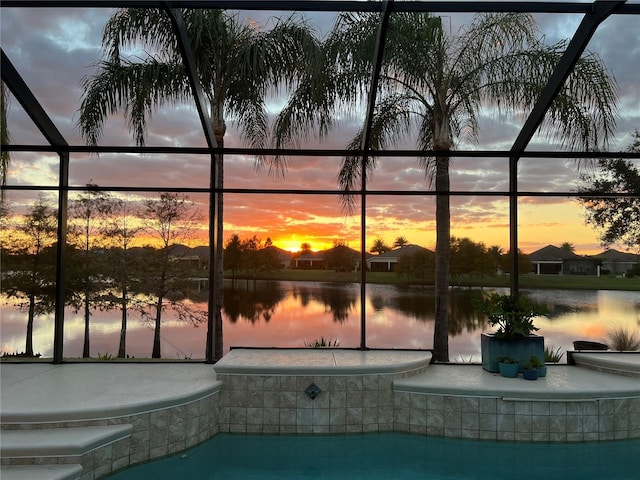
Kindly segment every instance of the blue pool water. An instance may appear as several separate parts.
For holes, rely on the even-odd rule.
[[[330,436],[246,435],[220,434],[198,446],[176,455],[127,469],[109,477],[110,480],[157,479],[167,480],[274,479],[284,480],[295,479],[413,479],[430,480],[453,479],[476,480],[574,480],[637,480],[640,476],[640,439],[611,442],[572,444],[488,442],[480,441],[429,437],[397,433]]]

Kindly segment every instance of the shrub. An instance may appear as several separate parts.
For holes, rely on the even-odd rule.
[[[619,351],[635,351],[640,350],[640,337],[633,331],[621,326],[617,326],[608,331],[607,338],[607,342],[611,349]]]
[[[337,339],[334,340],[330,339],[326,339],[322,336],[319,340],[317,339],[311,342],[305,342],[305,346],[311,348],[324,348],[339,347],[339,340]]]
[[[561,351],[561,346],[554,350],[553,348],[545,345],[545,363],[559,363],[565,353]]]

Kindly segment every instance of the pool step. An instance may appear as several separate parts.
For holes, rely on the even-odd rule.
[[[76,480],[81,478],[83,470],[81,464],[75,464],[61,465],[53,464],[51,465],[26,465],[2,466],[0,470],[2,480]]]
[[[601,371],[606,373],[631,377],[640,378],[640,352],[615,352],[603,351],[605,352],[568,351],[568,363],[581,367],[593,370]]]
[[[2,466],[0,471],[2,479],[47,479],[56,480],[80,478],[85,465],[91,470],[110,472],[121,456],[125,456],[128,463],[129,440],[133,427],[129,424],[109,426],[65,427],[22,430],[3,430],[0,451]]]

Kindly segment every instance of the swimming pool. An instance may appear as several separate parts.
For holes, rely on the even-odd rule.
[[[319,436],[219,434],[206,442],[187,451],[166,458],[130,468],[110,476],[108,480],[159,479],[167,480],[272,479],[286,480],[293,479],[410,479],[433,480],[447,479],[486,480],[514,479],[523,480],[581,479],[598,480],[615,480],[636,479],[640,469],[640,439],[609,442],[572,444],[542,443],[508,443],[421,436],[399,433],[364,434]]]

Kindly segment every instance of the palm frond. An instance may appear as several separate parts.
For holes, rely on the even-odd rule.
[[[80,133],[88,144],[96,146],[103,132],[103,127],[107,117],[123,110],[128,127],[139,145],[144,145],[145,139],[147,120],[151,115],[153,109],[167,102],[174,102],[188,97],[189,88],[181,63],[173,64],[160,63],[153,58],[143,63],[102,62],[99,66],[99,71],[94,77],[86,77],[82,83],[84,92],[81,103],[79,122]]]
[[[141,48],[149,51],[150,55],[158,56],[164,60],[175,59],[178,54],[176,39],[169,17],[163,10],[155,9],[124,8],[116,10],[107,22],[103,31],[102,44],[108,59],[113,62],[120,59],[123,49]]]

